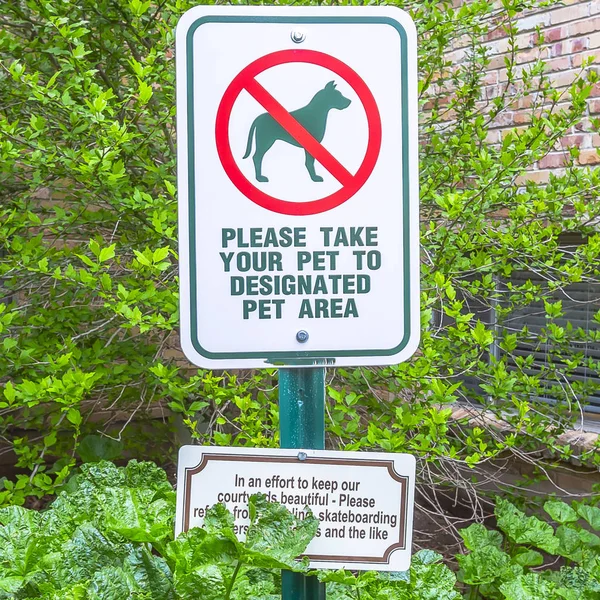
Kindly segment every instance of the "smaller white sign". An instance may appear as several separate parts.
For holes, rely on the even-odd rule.
[[[345,452],[316,450],[280,449],[257,449],[217,447],[183,446],[179,452],[176,526],[176,535],[193,527],[202,526],[207,509],[218,503],[223,503],[234,514],[236,535],[243,541],[249,524],[247,505],[250,495],[263,492],[271,501],[280,502],[298,517],[304,517],[306,505],[321,522],[317,535],[305,551],[313,568],[391,571],[404,571],[410,567],[415,480],[415,458],[406,454]]]

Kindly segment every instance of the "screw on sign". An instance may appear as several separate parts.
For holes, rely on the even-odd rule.
[[[367,181],[377,162],[381,146],[382,126],[377,104],[369,88],[358,74],[342,61],[328,54],[311,50],[282,50],[261,57],[242,70],[232,81],[224,94],[217,113],[216,126],[216,142],[218,154],[224,169],[233,183],[246,197],[263,208],[286,215],[310,215],[325,212],[342,204],[354,195]],[[330,70],[353,88],[362,103],[366,113],[368,124],[368,139],[367,150],[360,166],[355,174],[348,171],[321,143],[326,131],[328,115],[331,109],[344,110],[352,102],[337,90],[335,81],[329,82],[323,89],[318,91],[308,105],[290,112],[284,107],[256,80],[256,76],[270,68],[287,63],[305,63],[317,65]],[[255,119],[250,125],[244,159],[248,158],[254,148],[253,160],[255,171],[255,180],[266,183],[268,179],[262,172],[263,157],[278,139],[305,149],[305,166],[313,182],[321,182],[322,178],[316,173],[314,165],[315,159],[342,185],[341,189],[320,199],[301,203],[292,202],[274,197],[261,190],[242,173],[233,154],[229,137],[229,126],[232,109],[242,90],[247,91],[266,111]]]

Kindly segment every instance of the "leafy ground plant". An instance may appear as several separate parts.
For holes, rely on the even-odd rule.
[[[600,538],[589,529],[600,529],[600,508],[588,505],[548,501],[544,509],[559,527],[525,514],[507,501],[498,500],[496,512],[500,533],[475,523],[461,532],[469,554],[457,556],[460,567],[458,579],[435,552],[425,550],[414,554],[410,572],[385,574],[368,572],[357,575],[346,571],[310,571],[306,560],[297,560],[317,531],[318,522],[311,513],[301,521],[279,504],[267,502],[263,496],[253,496],[250,501],[250,526],[244,543],[233,533],[233,517],[223,505],[217,505],[208,512],[203,528],[195,528],[173,540],[175,493],[163,470],[150,463],[131,462],[121,469],[108,462],[86,464],[68,483],[49,508],[41,513],[16,506],[0,509],[0,600],[126,600],[275,600],[281,597],[281,568],[302,572],[326,582],[328,600],[600,600]],[[543,568],[559,559],[565,562],[560,569]]]
[[[528,516],[506,500],[498,499],[495,512],[499,529],[504,533],[486,529],[482,524],[474,524],[460,532],[470,553],[457,558],[460,566],[459,578],[468,588],[468,600],[484,598],[514,600],[600,600],[600,538],[589,529],[600,530],[600,507],[577,503],[572,506],[560,501],[547,501],[543,510],[559,525],[556,529],[549,523],[534,516]],[[553,569],[543,567],[548,563]]]
[[[190,434],[204,444],[277,446],[278,422],[275,372],[216,374],[191,368],[178,351],[178,321],[173,32],[180,17],[190,6],[215,0],[3,0],[0,15],[0,455],[17,456],[18,476],[0,480],[0,505],[24,503],[29,496],[43,497],[62,485],[79,457],[90,454],[89,435],[107,434],[119,441],[114,451],[148,458],[149,445],[161,459],[175,449],[167,417],[176,413]],[[419,455],[431,491],[444,484],[468,486],[473,514],[483,517],[479,493],[491,476],[483,469],[508,452],[547,471],[555,457],[574,458],[597,469],[600,457],[596,447],[579,451],[560,442],[560,435],[583,411],[587,396],[598,394],[598,360],[584,350],[600,341],[592,302],[586,327],[565,315],[570,285],[600,282],[600,238],[598,234],[600,169],[579,169],[576,146],[565,152],[566,170],[542,186],[521,180],[524,173],[550,153],[568,132],[597,133],[598,121],[586,117],[586,102],[599,76],[584,62],[570,87],[557,91],[543,60],[521,65],[516,54],[522,40],[518,20],[548,6],[544,0],[459,1],[445,0],[390,0],[410,13],[418,27],[419,49],[422,340],[419,353],[402,365],[381,369],[337,369],[329,386],[328,423],[329,447],[352,450],[373,448]],[[507,432],[501,437],[486,418],[480,425],[453,422],[450,404],[474,397]],[[505,83],[485,96],[491,41],[501,34],[506,41]],[[522,106],[531,104],[518,128],[502,127],[502,142],[491,143],[497,125]],[[278,0],[277,5],[354,5],[359,0]],[[515,318],[519,311],[534,308],[544,325],[534,331]],[[150,446],[138,421],[153,414],[165,415],[165,423],[153,421]],[[549,44],[536,34],[527,52],[547,53]],[[455,63],[448,56],[458,39],[465,47],[465,58]],[[466,464],[479,479],[463,477]],[[548,461],[536,452],[549,447]]]
[[[267,502],[263,496],[253,496],[250,501],[250,525],[245,542],[240,542],[233,532],[233,516],[221,504],[211,508],[203,528],[195,528],[173,540],[175,494],[163,471],[151,463],[131,461],[127,467],[119,468],[108,462],[85,464],[46,511],[38,512],[17,506],[0,509],[0,600],[66,599],[121,600],[127,598],[164,600],[270,600],[280,597],[280,569],[308,572],[307,561],[296,560],[316,533],[318,521],[311,515],[300,521],[279,504]],[[415,558],[411,576],[382,578],[372,573],[357,577],[345,572],[311,572],[329,583],[329,599],[353,599],[398,598],[409,600],[450,600],[461,597],[454,589],[455,577],[434,552],[423,552]]]

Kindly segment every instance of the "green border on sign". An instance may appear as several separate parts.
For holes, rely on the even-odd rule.
[[[190,256],[190,309],[191,341],[194,348],[199,354],[209,359],[241,359],[264,358],[266,362],[274,365],[295,364],[312,364],[312,359],[323,359],[339,357],[366,356],[388,356],[397,354],[405,348],[409,341],[411,332],[410,277],[409,177],[408,142],[408,48],[406,32],[400,23],[389,17],[299,17],[235,16],[205,16],[196,20],[188,29],[186,40],[188,165],[189,254]],[[398,32],[401,44],[402,142],[402,172],[403,176],[402,209],[404,230],[403,245],[403,260],[404,280],[407,284],[404,289],[404,337],[397,346],[386,350],[291,351],[287,352],[211,352],[203,348],[198,339],[196,256],[196,233],[195,229],[196,215],[195,189],[194,104],[194,55],[193,48],[194,34],[200,26],[209,23],[251,23],[328,24],[382,24],[391,26]]]

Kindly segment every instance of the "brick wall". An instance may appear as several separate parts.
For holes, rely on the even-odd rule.
[[[546,63],[546,73],[553,89],[566,92],[569,86],[583,69],[594,69],[600,74],[600,0],[566,0],[549,7],[526,13],[516,22],[516,36],[515,71],[518,79],[523,69],[529,68],[541,57]],[[580,149],[579,164],[589,166],[600,164],[600,134],[596,133],[590,119],[600,119],[600,82],[594,86],[589,100],[586,118],[578,124],[557,144],[555,150],[536,164],[526,178],[542,183],[547,182],[551,172],[559,173],[569,157],[568,147],[576,146]],[[509,38],[503,25],[490,29],[486,44],[489,50],[490,61],[484,81],[485,88],[482,92],[482,104],[505,93],[507,88],[507,75],[506,60],[511,54]],[[488,138],[492,144],[502,141],[503,132],[526,126],[531,120],[532,110],[535,110],[535,94],[523,97],[516,97],[509,107],[498,116]],[[466,51],[459,41],[447,58],[454,64],[460,63]],[[591,66],[584,66],[588,59],[595,60]],[[568,100],[562,106],[568,106]]]

